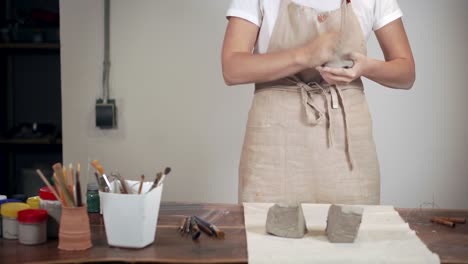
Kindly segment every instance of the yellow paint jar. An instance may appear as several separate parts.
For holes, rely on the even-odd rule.
[[[40,200],[39,196],[35,196],[33,197],[29,197],[26,202],[30,207],[32,209],[40,209]]]
[[[29,204],[16,202],[6,203],[1,206],[1,210],[3,231],[3,238],[8,239],[18,239],[18,223],[17,218],[18,212],[22,210],[28,209],[30,208]]]

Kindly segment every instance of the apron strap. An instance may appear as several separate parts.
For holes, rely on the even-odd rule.
[[[302,105],[303,105],[306,115],[307,123],[313,126],[320,124],[323,120],[326,113],[320,110],[313,101],[312,94],[324,94],[329,92],[331,96],[325,96],[329,120],[327,134],[329,144],[329,148],[333,146],[333,135],[334,121],[332,113],[332,109],[336,109],[341,107],[343,115],[345,131],[345,149],[350,170],[354,170],[354,162],[352,156],[351,144],[349,134],[349,122],[347,116],[347,104],[345,103],[345,99],[342,93],[342,87],[338,85],[333,85],[325,87],[315,82],[309,83],[305,83],[300,81],[295,83],[300,89]]]
[[[352,151],[351,150],[351,143],[349,137],[349,122],[347,118],[347,106],[345,102],[344,98],[342,94],[342,89],[337,85],[335,85],[334,88],[337,91],[340,102],[341,103],[343,116],[345,128],[345,141],[346,147],[345,145],[349,166],[350,166],[350,170],[353,170],[354,166],[354,162],[351,155]]]

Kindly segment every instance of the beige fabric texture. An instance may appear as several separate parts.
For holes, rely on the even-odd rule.
[[[358,79],[347,85],[332,86],[325,84],[316,69],[310,69],[289,77],[269,83],[256,84],[256,90],[249,114],[239,169],[239,202],[295,202],[361,204],[380,204],[380,184],[379,167],[372,132],[372,124],[361,80]],[[365,41],[358,21],[350,5],[344,2],[341,8],[330,12],[319,13],[313,8],[301,6],[289,0],[285,0],[281,2],[277,21],[270,41],[269,52],[295,47],[329,30],[342,31],[342,38],[337,58],[341,57],[350,52],[358,52],[366,54]],[[344,17],[346,22],[341,25]]]
[[[266,234],[265,225],[268,209],[274,204],[270,203],[244,203],[244,216],[247,236],[248,262],[252,264],[301,263],[333,264],[338,263],[367,263],[372,264],[377,263],[386,264],[395,263],[418,264],[423,263],[427,264],[440,263],[438,255],[432,253],[403,220],[392,206],[363,206],[364,210],[362,222],[354,243],[332,243],[328,241],[325,232],[329,204],[301,204],[306,221],[308,232],[304,238],[297,239],[278,237]]]

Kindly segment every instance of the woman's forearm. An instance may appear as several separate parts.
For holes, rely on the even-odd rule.
[[[223,74],[226,84],[231,85],[250,83],[258,83],[271,81],[294,74],[304,69],[305,67],[301,62],[299,49],[292,49],[278,52],[262,54],[255,54],[244,52],[234,52],[226,56],[229,56],[223,60]]]
[[[393,88],[404,89],[409,89],[413,86],[415,79],[415,69],[413,60],[402,58],[394,59],[390,61],[380,61],[372,58],[368,58],[365,69],[363,71],[363,76],[376,82],[382,85]]]
[[[338,33],[334,32],[325,33],[299,47],[263,54],[252,54],[252,50],[256,41],[258,33],[258,27],[255,25],[242,19],[234,17],[230,19],[226,32],[222,54],[222,64],[223,76],[226,84],[231,85],[250,83],[258,83],[276,80],[291,75],[308,68],[314,68],[326,62],[333,57],[336,51],[339,37]]]
[[[366,77],[387,87],[403,89],[408,89],[412,87],[415,80],[415,63],[407,36],[401,18],[388,24],[375,32],[377,38],[382,49],[385,58],[385,62],[372,59],[368,59],[363,74]]]

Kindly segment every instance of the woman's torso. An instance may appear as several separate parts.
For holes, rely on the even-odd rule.
[[[368,39],[372,31],[381,25],[383,20],[388,20],[388,16],[398,17],[401,16],[401,12],[395,0],[352,0],[352,7],[361,27],[364,39]],[[270,37],[274,29],[281,0],[258,0],[260,15],[262,16],[259,34],[255,48],[255,53],[265,53],[268,49]],[[321,12],[326,12],[340,8],[341,0],[292,0],[296,3],[304,6],[311,7]]]

